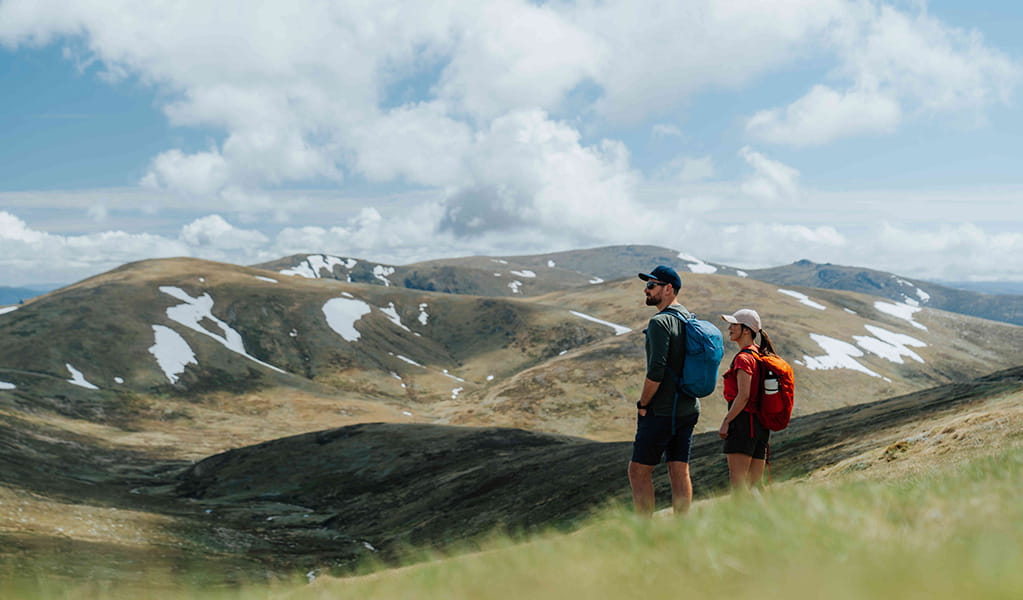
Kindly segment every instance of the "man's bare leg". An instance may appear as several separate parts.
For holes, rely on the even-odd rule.
[[[653,474],[654,466],[639,463],[630,461],[628,471],[629,479],[631,487],[635,510],[640,516],[649,516],[653,514],[655,498],[652,473]]]
[[[671,482],[673,511],[675,515],[681,515],[687,513],[691,505],[693,492],[690,474],[689,464],[681,461],[668,461],[668,468],[669,477]]]

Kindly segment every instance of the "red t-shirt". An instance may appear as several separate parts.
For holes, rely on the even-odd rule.
[[[756,358],[749,353],[740,351],[734,358],[729,369],[723,376],[723,393],[724,397],[729,404],[735,399],[738,393],[737,373],[738,369],[747,372],[754,381],[758,364]],[[742,349],[749,349],[759,353],[758,345],[752,344]],[[752,412],[753,408],[749,402],[743,410]]]

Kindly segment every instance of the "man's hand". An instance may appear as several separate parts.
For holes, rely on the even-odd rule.
[[[721,426],[718,432],[718,434],[721,439],[727,439],[728,435],[728,428],[729,424],[728,421],[723,421]]]

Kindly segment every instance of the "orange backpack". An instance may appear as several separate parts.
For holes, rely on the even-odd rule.
[[[762,425],[772,431],[779,431],[786,428],[790,420],[794,405],[794,376],[792,368],[787,362],[777,355],[763,355],[747,349],[743,351],[754,355],[758,362],[758,381],[754,388],[757,392],[756,414]]]

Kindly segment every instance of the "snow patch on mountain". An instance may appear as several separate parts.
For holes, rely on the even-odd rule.
[[[383,282],[385,286],[391,286],[391,282],[386,278],[395,272],[396,268],[380,265],[376,265],[373,270],[373,276]]]
[[[911,282],[896,276],[892,275],[899,284],[905,288],[909,288],[912,290],[908,293],[903,293],[904,303],[914,306],[918,306],[922,303],[927,303],[930,299],[931,295],[926,292]]]
[[[574,316],[610,327],[614,330],[616,336],[625,334],[631,332],[631,328],[605,321],[586,314],[575,311],[569,311]]]
[[[806,295],[792,290],[782,289],[776,290],[781,293],[797,299],[802,304],[820,310],[825,310],[826,307],[812,300]]]
[[[86,380],[83,374],[69,363],[66,363],[65,365],[72,377],[66,381],[70,383],[83,388],[94,390],[98,390],[99,388]]]
[[[351,342],[357,341],[361,335],[355,328],[355,323],[364,316],[371,312],[371,307],[366,303],[360,300],[345,297],[328,300],[322,307],[328,326],[345,340]]]
[[[14,305],[12,306],[0,307],[0,315],[6,314],[14,311],[18,309],[20,305]]]
[[[449,373],[447,369],[442,369],[442,374],[450,378],[460,382],[465,382],[465,379]]]
[[[0,381],[0,390],[12,390],[16,389],[16,385],[8,382]]]
[[[323,278],[322,271],[326,269],[328,276],[332,275],[335,266],[345,266],[346,262],[341,258],[333,256],[323,255],[308,255],[305,259],[297,265],[289,269],[280,270],[280,274],[298,276],[313,279]]]
[[[520,289],[522,284],[519,280],[514,280],[507,285],[512,291],[513,294],[517,294],[521,293]]]
[[[926,362],[917,354],[906,346],[919,347],[927,347],[926,343],[910,336],[889,331],[873,325],[865,325],[866,328],[873,336],[853,336],[859,346],[880,357],[898,364],[903,364],[902,356],[905,356],[920,363]]]
[[[176,383],[188,364],[198,364],[194,353],[182,336],[175,331],[165,326],[153,324],[152,328],[154,333],[155,343],[148,350],[155,358],[159,366],[171,383]]]
[[[393,302],[392,302],[386,307],[380,309],[390,321],[402,329],[411,332],[411,330],[401,322],[400,316],[398,315],[397,310]]]
[[[259,276],[254,276],[256,279],[267,282],[275,284],[279,283],[278,282],[277,280],[269,277]]]
[[[918,329],[927,330],[927,327],[915,321],[913,317],[915,313],[923,309],[917,306],[913,306],[903,303],[893,303],[881,301],[877,301],[873,304],[876,310],[906,321]]]
[[[420,312],[418,316],[418,321],[424,326],[428,324],[429,314],[425,311],[428,307],[428,303],[420,303],[419,308]]]
[[[420,364],[414,360],[399,354],[388,353],[403,361],[414,366],[425,368],[424,365]]]
[[[166,308],[166,313],[169,319],[205,336],[212,338],[228,349],[276,372],[284,373],[285,371],[262,361],[247,353],[241,335],[226,323],[216,317],[211,313],[215,302],[208,292],[194,298],[182,289],[171,286],[161,286],[158,290],[185,303]],[[201,323],[206,319],[222,331],[219,335],[206,328]]]
[[[864,356],[864,352],[852,344],[826,336],[818,334],[810,334],[811,339],[821,347],[826,353],[821,356],[814,356],[804,355],[803,360],[806,367],[812,370],[827,370],[844,368],[861,372],[874,377],[881,377],[880,375],[861,364],[855,359]]]
[[[526,278],[535,278],[536,276],[535,272],[530,270],[511,270],[510,273],[519,277]]]
[[[708,264],[702,260],[693,256],[680,252],[677,257],[689,263],[687,266],[691,272],[696,273],[711,274],[717,272],[718,268]]]

